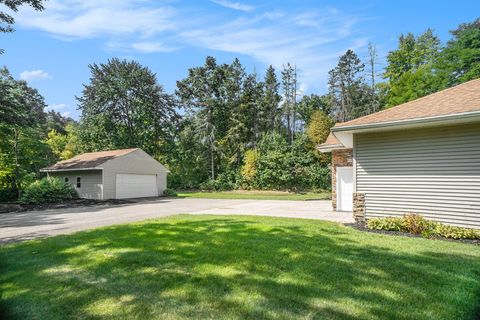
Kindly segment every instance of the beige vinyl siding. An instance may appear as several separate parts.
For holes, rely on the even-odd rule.
[[[419,213],[428,218],[447,223],[470,227],[480,228],[480,122],[476,124],[446,127],[359,134],[355,134],[356,182],[356,190],[365,194],[366,218],[384,216],[400,216],[406,213]]]
[[[67,182],[77,190],[79,197],[83,198],[92,199],[102,199],[102,170],[92,170],[84,171],[80,170],[78,171],[52,172],[47,175],[57,177],[63,181],[66,177],[70,180]],[[81,184],[79,189],[76,186],[77,177],[81,177]]]

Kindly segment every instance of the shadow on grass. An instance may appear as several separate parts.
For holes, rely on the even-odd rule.
[[[2,308],[13,318],[26,319],[37,316],[43,319],[83,318],[96,319],[238,318],[243,319],[313,318],[324,319],[473,319],[478,308],[480,281],[480,255],[476,247],[459,246],[420,239],[402,239],[365,234],[329,223],[261,218],[174,217],[140,224],[123,225],[69,236],[62,236],[0,249],[0,283]],[[444,253],[443,246],[451,249]]]

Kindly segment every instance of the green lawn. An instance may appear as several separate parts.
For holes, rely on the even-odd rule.
[[[311,192],[305,193],[297,193],[277,191],[225,191],[221,192],[191,191],[179,191],[178,196],[182,197],[195,198],[225,199],[244,199],[267,200],[322,200],[331,199],[331,193],[329,192],[315,193]]]
[[[140,223],[109,227],[96,230],[0,247],[0,286],[2,314],[8,319],[306,319],[473,319],[478,315],[480,296],[480,246],[441,241],[366,233],[328,222],[260,217],[177,216]]]

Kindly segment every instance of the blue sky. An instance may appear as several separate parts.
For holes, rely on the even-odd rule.
[[[176,81],[185,77],[189,67],[201,65],[206,55],[213,55],[220,62],[229,62],[237,56],[248,71],[256,70],[261,77],[268,64],[273,64],[278,70],[286,61],[298,65],[300,88],[305,94],[326,92],[327,72],[334,66],[339,55],[351,48],[362,58],[366,58],[368,41],[376,44],[380,59],[384,59],[388,51],[395,48],[398,35],[409,31],[418,34],[430,26],[444,42],[449,39],[448,32],[460,23],[474,20],[480,12],[479,1],[370,1],[287,1],[203,0],[190,1],[172,0],[48,0],[44,12],[35,12],[28,8],[22,8],[16,16],[16,33],[1,36],[0,47],[7,51],[0,58],[1,64],[7,66],[15,77],[25,79],[43,94],[50,109],[79,119],[75,97],[81,94],[82,86],[89,78],[88,64],[105,62],[112,57],[135,59],[155,72],[159,81],[169,93],[174,91]]]

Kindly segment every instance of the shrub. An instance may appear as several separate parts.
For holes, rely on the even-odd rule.
[[[200,189],[206,191],[221,191],[232,190],[235,188],[235,184],[229,180],[227,176],[225,175],[219,175],[216,180],[209,179],[204,182],[200,184]]]
[[[427,230],[432,229],[432,224],[421,216],[422,215],[416,214],[408,214],[403,216],[403,224],[406,232],[408,232],[417,235],[424,234],[422,233],[427,232]]]
[[[177,192],[175,190],[168,188],[163,191],[163,195],[167,197],[174,197],[178,196]]]
[[[384,218],[377,218],[369,219],[367,222],[367,227],[370,229],[378,230],[395,231],[404,231],[404,228],[403,219],[398,217],[388,217]]]
[[[55,203],[61,202],[65,200],[70,200],[78,197],[76,190],[73,187],[57,178],[48,177],[34,182],[27,186],[20,197],[18,201],[23,204],[32,204]]]
[[[0,203],[3,202],[5,202],[17,200],[18,194],[18,192],[17,191],[10,188],[0,188]]]
[[[367,227],[370,229],[377,230],[396,231],[407,232],[412,234],[421,235],[428,238],[437,237],[441,237],[453,239],[480,239],[480,230],[478,230],[447,225],[434,221],[428,220],[418,214],[408,214],[401,217],[396,217],[374,218],[367,220]]]
[[[446,238],[457,239],[480,239],[480,230],[477,230],[468,228],[464,228],[456,226],[445,225],[438,223],[435,229],[435,234]]]

